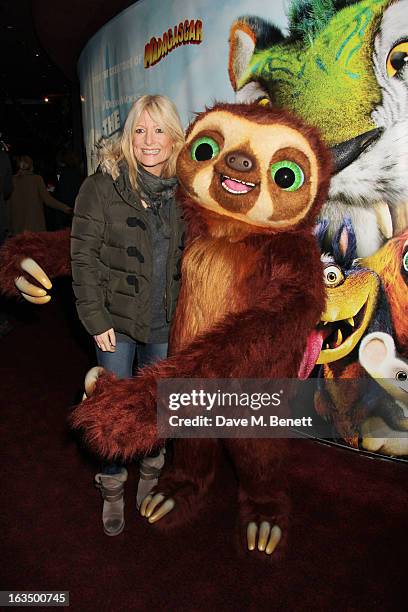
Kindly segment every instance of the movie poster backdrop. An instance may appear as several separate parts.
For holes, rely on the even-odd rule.
[[[89,173],[95,170],[95,162],[92,155],[94,144],[102,137],[112,137],[120,131],[133,101],[147,92],[154,94],[165,94],[175,102],[185,127],[196,113],[217,100],[234,101],[235,95],[228,78],[228,44],[229,30],[233,21],[242,14],[265,15],[280,27],[285,28],[287,21],[283,0],[266,3],[262,0],[200,0],[173,0],[167,3],[160,0],[141,0],[121,13],[103,27],[88,43],[80,56],[79,65],[84,132]]]
[[[273,93],[274,102],[300,114],[308,122],[317,125],[330,146],[367,132],[375,125],[381,127],[375,138],[378,146],[365,156],[365,164],[350,166],[342,198],[340,189],[339,206],[348,205],[347,187],[358,189],[359,180],[365,181],[366,193],[370,193],[370,180],[382,186],[384,197],[374,196],[379,230],[386,239],[384,248],[358,263],[351,255],[352,238],[348,226],[338,240],[331,268],[327,267],[328,296],[335,301],[331,312],[345,312],[344,320],[329,313],[317,330],[324,338],[321,354],[325,355],[313,374],[318,382],[309,399],[315,416],[332,426],[333,435],[325,436],[354,448],[404,460],[408,458],[408,306],[408,20],[408,0],[350,0],[346,2],[309,0],[140,0],[107,23],[87,44],[80,57],[79,69],[88,173],[96,171],[95,145],[103,138],[114,138],[119,134],[133,101],[145,93],[166,94],[174,101],[186,126],[196,113],[216,102],[262,96],[262,89]],[[231,25],[241,15],[252,15],[258,25],[256,53],[245,57],[246,71],[233,75],[228,70]],[[369,331],[379,331],[384,318],[379,291],[373,298],[364,287],[377,286],[371,268],[380,274],[391,309],[393,338],[368,336]],[[258,42],[266,34],[258,18],[277,26],[286,38],[271,45]],[[367,378],[371,381],[370,391],[361,393]],[[248,42],[252,34],[244,31],[241,40]],[[330,361],[331,353],[341,356],[333,365]],[[361,331],[370,314],[371,324]],[[368,225],[365,238],[371,239]],[[388,378],[388,384],[375,383]],[[369,296],[361,301],[365,290]],[[332,386],[324,386],[332,378]]]

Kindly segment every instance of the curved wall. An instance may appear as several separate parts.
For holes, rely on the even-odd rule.
[[[176,104],[185,126],[195,113],[215,100],[232,101],[235,97],[228,76],[228,41],[231,24],[238,16],[249,13],[262,16],[281,27],[286,25],[284,1],[242,0],[177,0],[165,3],[161,0],[140,0],[105,25],[88,43],[80,56],[79,71],[83,104],[83,120],[89,172],[95,169],[90,155],[94,144],[102,136],[114,136],[122,126],[133,100],[146,93],[158,93],[168,95]]]

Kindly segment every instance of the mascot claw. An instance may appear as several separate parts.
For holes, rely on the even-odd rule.
[[[94,391],[96,383],[98,379],[105,370],[101,367],[95,366],[88,371],[85,378],[84,385],[85,390],[83,395],[82,400],[83,401],[91,397]]]
[[[268,555],[271,555],[275,550],[282,536],[282,531],[278,525],[271,526],[270,522],[263,521],[258,529],[258,525],[254,522],[249,523],[247,529],[247,542],[248,550],[252,551],[256,549],[256,541],[258,535],[258,543],[257,548],[259,552],[264,552]]]
[[[158,521],[172,510],[175,506],[175,501],[171,498],[166,499],[164,495],[160,493],[157,493],[153,495],[150,494],[145,497],[141,505],[140,510],[141,516],[147,518],[149,523],[153,524]]]
[[[51,289],[52,284],[49,278],[42,268],[31,258],[26,258],[21,261],[20,266],[23,271],[29,274],[41,285],[46,288],[44,289],[31,283],[23,276],[17,277],[14,282],[17,288],[20,292],[23,298],[32,303],[37,304],[44,304],[50,301],[51,296],[47,294],[47,290]]]

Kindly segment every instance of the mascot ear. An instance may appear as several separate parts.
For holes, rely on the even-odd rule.
[[[319,245],[321,251],[323,252],[323,250],[324,240],[329,223],[328,219],[324,218],[319,221],[316,224],[313,231]]]
[[[282,32],[276,27],[261,18],[253,16],[247,15],[238,18],[233,24],[230,31],[229,46],[229,75],[232,87],[236,92],[240,87],[240,81],[251,60],[256,48],[257,51],[268,48],[284,39]]]
[[[351,219],[347,216],[334,237],[332,247],[335,260],[342,263],[343,267],[350,269],[357,254],[356,245],[356,238]]]
[[[364,337],[360,345],[359,354],[359,359],[362,366],[372,377],[377,378],[385,377],[386,367],[387,363],[390,363],[395,357],[395,344],[391,335],[383,332],[373,332]]]

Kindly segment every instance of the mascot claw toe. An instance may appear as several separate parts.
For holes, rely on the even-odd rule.
[[[147,518],[149,523],[154,523],[158,521],[170,512],[172,511],[176,504],[174,499],[165,497],[162,493],[148,494],[141,504],[140,511],[141,516]]]
[[[272,526],[268,521],[263,521],[258,528],[257,522],[249,522],[247,529],[247,546],[249,551],[253,551],[256,549],[261,552],[263,552],[267,555],[271,555],[277,547],[281,539],[282,535],[281,528],[277,525]]]

